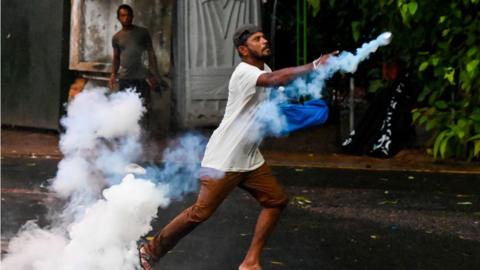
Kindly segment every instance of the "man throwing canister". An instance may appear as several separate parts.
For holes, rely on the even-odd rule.
[[[239,266],[239,270],[261,270],[260,258],[261,252],[280,215],[283,208],[287,205],[288,199],[282,187],[275,178],[258,149],[258,143],[252,139],[248,127],[254,126],[256,110],[262,101],[266,98],[265,87],[285,85],[299,76],[312,71],[326,61],[330,55],[325,55],[317,59],[312,63],[301,66],[287,68],[272,72],[265,62],[271,54],[266,37],[259,27],[252,25],[244,25],[236,30],[233,39],[234,44],[242,61],[235,69],[229,82],[228,91],[228,99],[224,116],[219,126],[213,133],[207,145],[200,174],[200,188],[196,202],[190,207],[183,211],[160,231],[153,239],[139,246],[140,263],[143,269],[150,270],[159,259],[175,246],[178,241],[201,223],[209,218],[217,208],[236,186],[247,191],[258,201],[262,208],[257,221],[252,241],[243,261]]]

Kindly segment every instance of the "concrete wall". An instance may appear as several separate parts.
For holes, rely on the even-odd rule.
[[[67,47],[68,41],[69,1],[53,0],[32,1],[28,0],[2,0],[1,5],[1,51],[2,55],[1,64],[2,69],[1,76],[2,83],[1,88],[1,120],[2,124],[51,129],[58,129],[58,121],[62,111],[61,105],[66,99],[66,93],[68,89],[68,74]]]

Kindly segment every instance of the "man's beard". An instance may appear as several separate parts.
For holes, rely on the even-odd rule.
[[[248,49],[250,54],[254,59],[262,61],[266,61],[270,59],[271,54],[265,55],[261,55],[252,50],[248,47],[246,48]]]

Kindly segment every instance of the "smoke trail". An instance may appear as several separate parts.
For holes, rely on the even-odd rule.
[[[265,101],[258,110],[257,117],[257,122],[259,126],[255,128],[252,137],[253,140],[260,140],[264,137],[270,135],[277,136],[281,136],[287,128],[287,122],[280,109],[281,104],[287,102],[289,97],[305,96],[308,95],[315,99],[322,97],[322,91],[325,86],[325,81],[330,78],[338,71],[350,73],[354,73],[357,69],[359,63],[365,60],[381,46],[389,44],[392,36],[389,31],[378,36],[376,39],[364,44],[356,50],[355,54],[346,51],[342,52],[337,56],[331,56],[326,63],[317,70],[307,75],[306,78],[302,77],[297,78],[293,82],[286,86],[271,90],[272,92],[271,98]]]
[[[168,196],[171,198],[180,198],[186,193],[194,191],[198,189],[198,183],[200,167],[200,161],[206,145],[206,140],[203,136],[196,134],[188,134],[171,143],[169,147],[164,151],[163,156],[164,161],[161,167],[151,166],[146,168],[146,176],[151,179],[155,179],[155,181],[159,183],[168,184]]]
[[[153,166],[146,169],[147,174],[137,178],[134,174],[125,174],[126,165],[137,160],[142,154],[142,148],[139,141],[141,131],[138,123],[145,110],[138,95],[131,91],[121,92],[106,96],[106,89],[97,88],[82,92],[69,104],[67,116],[61,121],[67,131],[61,137],[60,146],[64,156],[58,166],[57,174],[50,187],[56,196],[67,201],[63,211],[59,213],[48,227],[41,228],[33,221],[27,222],[21,229],[18,235],[9,242],[8,253],[2,263],[3,269],[30,269],[34,270],[77,269],[138,269],[136,242],[140,237],[151,230],[150,222],[157,213],[158,208],[168,206],[172,196],[179,196],[196,188],[196,179],[200,165],[200,158],[205,145],[205,139],[198,135],[187,135],[165,150],[162,167]]]

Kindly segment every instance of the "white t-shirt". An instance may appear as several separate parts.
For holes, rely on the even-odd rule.
[[[255,66],[242,62],[235,68],[230,79],[228,89],[229,89],[227,105],[223,119],[218,127],[213,133],[206,147],[205,154],[202,163],[202,167],[211,168],[225,172],[232,171],[238,172],[254,170],[263,164],[264,160],[258,148],[258,141],[255,134],[255,129],[256,125],[255,116],[259,105],[266,97],[265,88],[256,86],[257,78],[264,73],[271,72],[271,70],[265,63],[263,71]]]

